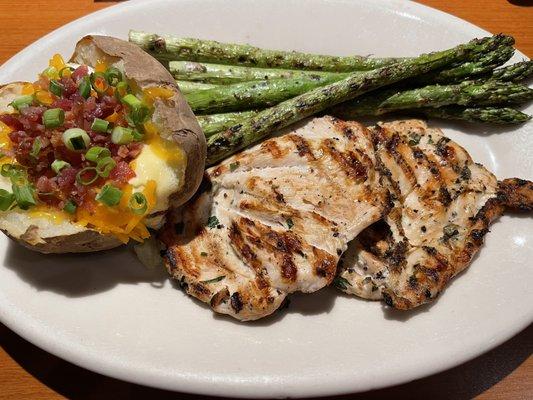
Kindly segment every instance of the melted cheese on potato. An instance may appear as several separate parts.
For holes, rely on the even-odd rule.
[[[147,143],[131,166],[137,176],[131,179],[128,183],[134,187],[136,191],[142,191],[149,180],[152,180],[156,182],[155,198],[156,196],[155,206],[149,211],[153,213],[166,210],[169,206],[169,197],[183,186],[183,181],[185,162],[185,158],[182,150],[178,146],[173,146],[175,154],[168,154],[169,150],[161,146],[160,143]],[[180,161],[176,162],[177,157]],[[163,151],[163,157],[160,155]]]

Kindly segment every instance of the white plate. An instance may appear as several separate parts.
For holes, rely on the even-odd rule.
[[[434,305],[411,312],[397,312],[383,308],[381,304],[346,297],[329,288],[310,296],[295,295],[288,311],[261,322],[244,324],[213,315],[210,310],[185,296],[166,279],[165,274],[146,271],[126,249],[88,256],[43,257],[30,252],[0,237],[0,251],[5,255],[0,270],[0,320],[17,333],[46,350],[80,366],[121,379],[162,388],[205,394],[249,397],[314,396],[367,390],[412,380],[455,366],[496,346],[528,325],[533,319],[533,245],[533,219],[507,216],[494,224],[482,251],[468,271],[455,280]],[[48,35],[15,56],[0,68],[0,82],[31,79],[45,66],[49,56],[58,51],[68,56],[81,35],[99,33],[125,38],[129,28],[230,41],[255,43],[260,46],[337,54],[415,55],[422,52],[446,48],[488,33],[454,17],[411,2],[392,0],[311,0],[243,1],[188,0],[176,1],[130,1],[80,19]],[[466,148],[500,178],[516,176],[533,179],[533,123],[518,128],[495,130],[433,121]]]

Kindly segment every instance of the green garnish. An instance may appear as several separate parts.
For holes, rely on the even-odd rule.
[[[96,168],[94,167],[85,167],[76,174],[76,182],[79,184],[86,186],[90,185],[96,181],[99,177],[99,175]],[[87,179],[86,175],[88,174],[90,175]]]
[[[0,210],[3,211],[10,209],[15,199],[14,195],[8,191],[4,189],[0,189]]]
[[[134,141],[138,142],[143,140],[145,136],[144,133],[141,132],[137,129],[133,129],[133,137]]]
[[[116,144],[126,144],[131,143],[134,139],[133,131],[132,129],[119,126],[118,126],[113,129],[111,136],[111,141]]]
[[[342,277],[338,276],[334,278],[333,282],[332,282],[334,286],[342,290],[346,290],[348,286],[352,286],[349,282],[349,281]]]
[[[123,97],[127,95],[129,88],[127,83],[125,82],[120,82],[116,85],[115,92],[115,97],[120,101],[122,101]]]
[[[132,213],[139,215],[140,215],[144,214],[147,210],[148,206],[146,198],[142,193],[136,192],[131,197],[129,201],[129,207]]]
[[[236,170],[239,166],[241,164],[237,161],[238,162],[230,163],[229,168],[230,166],[230,171],[232,172]]]
[[[12,187],[14,197],[17,204],[21,209],[26,210],[31,206],[37,205],[34,198],[34,190],[30,184],[25,184],[19,185],[13,184]]]
[[[70,200],[64,205],[63,210],[70,214],[74,214],[76,212],[77,208],[76,204],[72,201]]]
[[[64,122],[65,114],[64,110],[60,108],[52,108],[54,109],[49,109],[44,112],[42,117],[42,121],[46,128],[51,129],[56,128],[62,126]]]
[[[59,97],[61,96],[63,91],[63,87],[60,83],[55,80],[51,80],[49,86],[49,91],[55,95]]]
[[[43,75],[49,78],[51,78],[55,77],[58,72],[56,68],[54,67],[47,67],[42,73],[41,75]]]
[[[65,131],[62,136],[63,141],[67,148],[74,151],[85,150],[90,143],[90,138],[86,131],[80,128],[70,128]]]
[[[31,158],[36,159],[38,159],[39,154],[42,147],[42,143],[40,138],[38,136],[34,141],[32,145],[32,148],[29,154]]]
[[[109,87],[107,80],[104,73],[100,72],[95,72],[90,74],[90,81],[93,89],[99,94],[104,94],[107,90]]]
[[[111,156],[111,153],[109,149],[103,147],[97,146],[93,146],[95,147],[92,147],[86,152],[85,157],[86,160],[96,163],[101,159],[106,158]]]
[[[57,174],[59,174],[62,169],[67,167],[71,167],[71,165],[67,162],[60,160],[54,160],[51,165],[52,170]]]
[[[0,169],[0,173],[2,176],[10,178],[12,182],[17,182],[19,181],[25,176],[26,172],[21,166],[12,164],[3,164],[1,168]]]
[[[61,78],[63,77],[66,70],[70,70],[68,71],[73,72],[75,69],[73,67],[67,66],[63,68],[59,71],[59,77]]]
[[[139,125],[145,123],[148,118],[150,114],[150,110],[146,105],[142,104],[141,105],[132,109],[130,113],[130,117],[134,125]]]
[[[95,199],[105,205],[110,206],[114,206],[118,205],[120,201],[123,194],[121,190],[110,184],[107,184],[102,187],[100,191],[97,195]]]
[[[199,254],[203,257],[207,257],[208,255],[208,253],[206,252],[202,252]]]
[[[411,135],[409,140],[408,143],[410,146],[414,146],[419,144],[421,137],[421,135],[416,133],[415,133]]]
[[[105,72],[105,77],[109,85],[115,87],[123,80],[123,76],[121,72],[121,71],[116,68],[112,67],[109,67]]]
[[[29,106],[33,103],[34,97],[33,95],[25,95],[20,97],[19,97],[11,102],[10,105],[14,108],[19,111],[23,108]]]
[[[96,132],[106,133],[109,126],[109,122],[105,120],[99,118],[95,118],[91,126],[91,130],[92,130]]]
[[[116,164],[116,162],[110,157],[105,157],[97,161],[97,163],[96,170],[99,176],[106,178],[109,177],[111,171],[115,168]]]
[[[215,216],[211,216],[208,218],[207,225],[210,228],[215,228],[219,225],[219,221],[217,217]]]
[[[294,223],[293,220],[291,218],[287,218],[286,221],[289,231],[294,225]]]
[[[78,89],[80,95],[85,99],[86,99],[90,96],[91,92],[91,84],[90,79],[87,75],[81,79]]]
[[[224,276],[220,276],[209,280],[201,281],[200,282],[200,283],[207,284],[215,283],[220,281],[224,279],[226,277]]]
[[[135,95],[131,94],[127,94],[122,98],[122,102],[128,106],[129,107],[133,109],[133,108],[141,106],[142,104],[141,100],[138,99]]]

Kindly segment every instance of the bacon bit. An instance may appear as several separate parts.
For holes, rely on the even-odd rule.
[[[126,158],[128,156],[129,152],[129,150],[127,146],[125,145],[121,145],[118,150],[117,153],[118,156],[122,158]]]
[[[11,114],[1,114],[0,117],[0,121],[14,130],[22,130],[23,126],[21,122]]]
[[[88,75],[88,68],[86,65],[82,65],[75,69],[70,78],[75,82]]]
[[[52,180],[49,178],[45,176],[41,176],[37,179],[36,183],[36,187],[39,193],[51,193],[57,190],[58,188],[57,184]]]
[[[123,161],[119,161],[116,166],[111,172],[109,178],[114,181],[121,183],[127,183],[128,181],[136,176],[135,172],[130,168],[129,164]]]
[[[51,106],[51,108],[60,108],[64,110],[65,111],[70,111],[72,107],[73,102],[71,100],[64,98],[59,98],[58,100],[57,98]]]

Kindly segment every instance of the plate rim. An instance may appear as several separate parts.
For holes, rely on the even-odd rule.
[[[363,387],[355,388],[345,379],[330,380],[327,385],[319,388],[314,387],[310,393],[297,385],[282,390],[270,388],[257,382],[241,382],[237,385],[229,380],[225,382],[196,377],[172,375],[172,380],[132,367],[125,368],[117,360],[99,359],[93,354],[83,353],[71,343],[61,343],[53,335],[39,334],[36,327],[43,322],[15,312],[8,312],[9,308],[17,309],[7,298],[4,306],[0,303],[0,321],[11,330],[26,340],[49,353],[75,365],[93,372],[135,384],[144,385],[150,387],[199,395],[228,396],[239,398],[260,398],[267,396],[285,397],[289,396],[297,398],[348,394],[393,386],[433,375],[467,362],[502,344],[529,326],[533,321],[533,310],[530,316],[498,336],[496,340],[482,344],[471,350],[453,358],[434,363],[422,373],[414,368],[395,375],[383,378],[379,384],[369,384]],[[4,73],[9,73],[21,59],[31,57],[30,53],[46,41],[59,35],[76,25],[88,23],[92,19],[128,9],[134,9],[140,4],[148,3],[152,0],[132,0],[113,5],[78,18],[50,32],[15,54],[0,66],[0,76]],[[472,31],[477,31],[476,35],[491,35],[491,33],[461,18],[415,1],[395,0],[361,0],[362,3],[389,9],[396,5],[404,6],[409,3],[410,11],[424,17],[428,16],[446,23],[459,23]],[[359,0],[333,0],[332,3],[355,2]],[[530,59],[518,49],[515,54],[525,59]],[[191,0],[176,0],[177,3]],[[325,3],[329,0],[314,0]],[[261,0],[248,0],[252,2]]]

